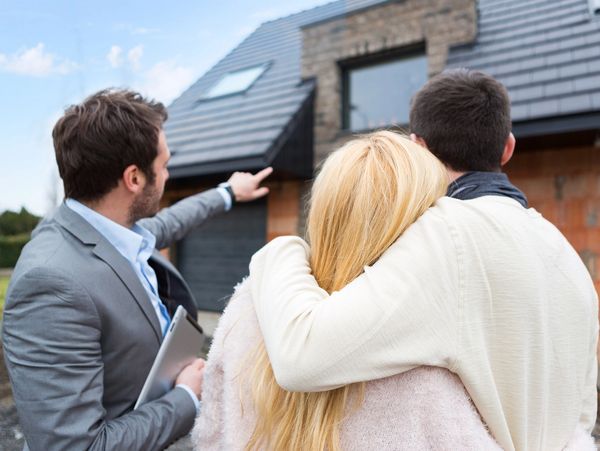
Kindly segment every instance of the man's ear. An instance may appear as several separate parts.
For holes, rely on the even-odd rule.
[[[506,141],[501,160],[500,164],[503,166],[512,158],[514,151],[516,143],[516,140],[512,132],[511,132],[508,137]]]
[[[427,144],[423,138],[413,133],[412,132],[409,136],[411,140],[412,141],[428,149],[428,148]]]
[[[137,194],[143,190],[145,183],[145,177],[142,171],[135,165],[130,165],[125,169],[123,173],[122,180],[124,186],[126,190],[133,194]]]

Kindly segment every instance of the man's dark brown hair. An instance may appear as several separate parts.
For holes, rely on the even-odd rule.
[[[158,136],[164,122],[168,118],[164,104],[146,99],[138,93],[125,90],[103,90],[90,96],[81,104],[68,107],[63,116],[56,124],[52,133],[59,172],[64,184],[65,196],[79,200],[90,201],[97,200],[116,187],[125,169],[131,165],[136,165],[145,175],[150,183],[154,183],[155,175],[152,168],[152,164],[158,153]]]
[[[424,139],[430,151],[454,171],[499,171],[501,158],[506,141],[511,131],[510,104],[508,94],[504,86],[490,76],[478,71],[463,69],[447,70],[432,78],[414,97],[411,104],[410,125],[411,132]]]

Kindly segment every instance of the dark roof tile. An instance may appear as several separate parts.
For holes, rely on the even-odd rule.
[[[558,69],[558,73],[561,79],[566,78],[573,77],[578,75],[587,73],[587,62],[581,62],[579,63],[566,65],[562,66]]]
[[[559,112],[564,114],[579,113],[584,112],[592,108],[591,96],[587,94],[581,95],[576,95],[565,97],[559,99]]]
[[[588,61],[588,73],[600,72],[600,57],[599,59]]]
[[[222,160],[273,155],[284,137],[289,136],[289,127],[314,91],[314,81],[302,81],[300,72],[302,27],[331,19],[381,3],[386,0],[338,0],[318,7],[263,24],[191,86],[169,108],[170,117],[164,127],[173,152],[172,167],[209,165]],[[490,73],[504,83],[511,96],[513,122],[520,122],[576,113],[596,112],[600,110],[600,18],[591,16],[587,0],[478,0],[478,33],[475,42],[450,49],[446,67],[471,67]],[[227,73],[254,66],[267,63],[268,69],[244,94],[206,100],[201,97]]]
[[[588,0],[478,0],[479,26],[476,42],[449,50],[448,67],[471,67],[490,73],[506,85],[513,102],[513,120],[517,122],[555,115],[597,111],[598,105],[590,100],[600,93],[600,84],[596,76],[600,73],[600,19],[590,15]]]
[[[210,164],[216,161],[241,159],[257,156],[264,156],[266,165],[271,162],[266,159],[275,157],[271,149],[280,148],[282,138],[289,135],[288,127],[314,90],[314,82],[302,82],[300,70],[302,27],[315,22],[329,19],[380,3],[385,0],[339,0],[324,5],[263,24],[191,86],[169,106],[169,119],[165,125],[165,132],[174,155],[170,164],[171,169],[187,165]],[[265,64],[269,67],[244,93],[204,100],[203,95],[227,73],[255,66]]]
[[[593,75],[576,79],[574,80],[575,90],[580,91],[591,90],[589,91],[597,90],[600,86],[600,74],[595,74],[597,75]]]
[[[560,95],[568,94],[574,91],[573,83],[572,80],[561,80],[557,81],[554,81],[544,84],[544,97],[554,97]]]
[[[515,105],[511,105],[511,116],[514,118],[521,118],[526,117],[528,116],[529,106],[528,104],[519,104]]]
[[[557,74],[558,76],[559,70],[555,67],[544,67],[539,69],[532,73],[532,83],[545,82],[557,79]]]
[[[600,46],[594,45],[588,45],[588,46],[572,50],[572,55],[574,59],[582,59],[595,58],[600,57]]]
[[[533,102],[529,105],[530,109],[530,115],[534,115],[537,117],[545,117],[555,115],[559,112],[559,101],[556,99],[549,99],[547,100],[538,100]]]
[[[542,96],[543,92],[543,85],[531,85],[522,88],[514,89],[510,91],[511,97],[512,102],[522,102],[527,100],[536,99]]]

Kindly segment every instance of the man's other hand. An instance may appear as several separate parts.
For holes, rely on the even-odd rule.
[[[245,202],[255,200],[268,194],[269,190],[267,187],[260,187],[261,182],[272,173],[273,170],[270,166],[253,175],[253,174],[246,172],[234,172],[228,181],[234,193],[236,202]]]
[[[205,362],[203,359],[197,359],[187,366],[181,371],[176,380],[175,385],[183,384],[190,388],[196,395],[198,399],[201,399]]]

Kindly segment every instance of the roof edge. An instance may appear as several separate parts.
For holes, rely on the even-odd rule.
[[[531,137],[550,134],[581,131],[588,130],[600,130],[600,111],[594,111],[592,112],[582,113],[558,117],[550,117],[513,123],[513,132],[517,139],[522,138]]]

